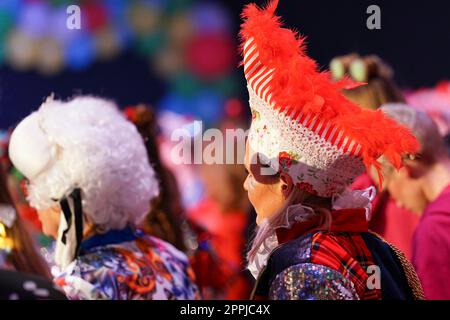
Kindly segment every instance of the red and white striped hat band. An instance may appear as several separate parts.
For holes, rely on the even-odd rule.
[[[418,143],[408,129],[399,125],[380,111],[366,110],[351,102],[344,97],[340,90],[360,85],[346,79],[334,83],[327,72],[320,72],[315,61],[306,55],[304,40],[297,33],[283,27],[279,17],[274,14],[279,1],[272,1],[264,8],[259,8],[254,4],[249,4],[243,11],[244,22],[241,29],[243,65],[249,93],[252,122],[248,139],[251,151],[259,153],[272,163],[277,162],[283,171],[288,173],[298,187],[323,197],[328,197],[341,192],[366,168],[373,166],[378,172],[381,180],[381,167],[377,159],[382,155],[396,167],[400,167],[402,155],[406,153],[414,153],[418,148]]]

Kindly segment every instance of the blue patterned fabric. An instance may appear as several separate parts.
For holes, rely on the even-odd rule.
[[[92,239],[87,243],[83,243],[79,257],[55,277],[55,283],[63,289],[69,299],[100,299],[123,300],[135,299],[139,300],[168,299],[200,299],[198,288],[195,284],[195,278],[186,256],[169,244],[159,239],[140,233],[134,234],[126,231],[121,233],[109,234]],[[123,242],[119,240],[130,240]]]

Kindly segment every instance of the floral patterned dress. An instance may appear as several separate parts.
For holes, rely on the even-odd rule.
[[[127,228],[119,231],[115,230],[101,235],[97,235],[88,239],[82,243],[79,256],[67,267],[58,273],[55,279],[55,283],[62,288],[69,299],[76,299],[145,300],[187,299],[191,300],[200,298],[199,292],[195,283],[194,275],[190,267],[186,256],[169,244],[157,238],[146,235],[142,232]]]

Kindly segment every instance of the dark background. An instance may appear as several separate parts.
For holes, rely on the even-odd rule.
[[[394,68],[396,81],[404,88],[416,88],[435,85],[439,80],[450,79],[450,1],[444,0],[412,1],[401,0],[389,1],[342,0],[338,1],[326,0],[307,1],[295,0],[282,0],[277,11],[289,27],[295,28],[308,37],[308,53],[325,68],[332,57],[354,51],[363,54],[376,53],[384,59]],[[84,72],[65,72],[55,77],[44,77],[35,72],[17,73],[6,66],[0,67],[0,128],[5,128],[15,124],[32,110],[36,109],[47,95],[53,92],[60,98],[66,98],[76,93],[96,94],[112,98],[122,106],[142,102],[155,104],[165,91],[165,85],[149,68],[147,61],[130,52],[124,54],[111,63],[96,63]],[[366,25],[366,8],[373,3],[381,7],[381,30],[367,30]],[[266,1],[223,1],[229,6],[231,15],[235,17],[234,30],[237,39],[240,21],[239,16],[244,4],[251,2],[262,4]],[[242,97],[246,100],[246,90],[242,85]],[[240,80],[244,84],[242,76]]]
[[[281,0],[278,6],[277,14],[282,16],[286,25],[297,30],[308,37],[308,53],[323,66],[327,67],[330,60],[335,56],[355,52],[362,54],[369,54],[376,53],[393,67],[396,73],[396,80],[400,86],[413,88],[435,85],[438,80],[450,78],[450,1],[442,0],[416,1],[399,0],[391,1],[341,0],[336,1],[324,0],[309,1],[295,0]],[[378,5],[381,10],[381,30],[369,30],[366,26],[366,21],[369,16],[366,12],[368,5]],[[266,1],[242,1],[238,4],[234,2],[232,10],[237,13],[242,9],[242,4],[253,2],[263,5]]]

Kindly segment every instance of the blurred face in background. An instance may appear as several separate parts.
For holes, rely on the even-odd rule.
[[[257,159],[258,157],[257,153],[251,153],[248,144],[247,144],[244,164],[247,171],[247,177],[244,183],[244,189],[247,191],[249,200],[255,209],[257,216],[256,222],[259,226],[263,220],[273,217],[277,213],[286,205],[286,201],[293,188],[293,184],[292,180],[287,174],[281,173],[273,175],[264,175],[262,170],[265,166]]]
[[[383,188],[387,190],[392,198],[400,208],[403,208],[411,211],[417,214],[422,214],[428,202],[423,190],[423,183],[422,179],[426,168],[418,161],[406,161],[405,166],[398,170],[388,164],[384,164],[384,177]]]
[[[203,183],[204,183],[206,196],[211,199],[216,201],[220,208],[222,212],[228,211],[233,205],[235,198],[234,190],[231,184],[229,172],[226,164],[213,164],[209,165],[205,164],[201,167],[201,175]]]
[[[242,154],[237,149],[238,142],[235,140],[233,145],[235,150],[229,150],[225,144],[221,152],[224,160],[229,159],[233,159],[232,163],[226,162],[222,164],[217,163],[209,164],[205,163],[200,166],[200,174],[205,190],[207,198],[214,200],[220,208],[222,213],[237,212],[247,212],[249,208],[249,203],[247,198],[242,189],[242,185],[246,177],[245,171],[242,165]],[[222,122],[220,131],[226,136],[226,129],[234,129],[238,127],[229,126],[229,128],[221,127],[227,125]],[[209,143],[205,143],[204,148],[208,147]],[[216,155],[219,150],[215,149]]]
[[[447,157],[442,138],[435,123],[430,116],[423,112],[415,110],[408,105],[396,104],[392,105],[385,105],[381,109],[385,114],[394,120],[410,129],[420,144],[420,148],[414,156],[408,156],[403,159],[403,167],[398,171],[393,168],[386,160],[382,160],[383,166],[383,172],[385,179],[384,186],[389,192],[391,196],[396,202],[398,206],[405,208],[415,213],[422,214],[432,196],[430,188],[430,182],[432,186],[440,183],[437,181],[430,181],[430,174],[443,157]],[[437,176],[438,180],[444,177]]]

